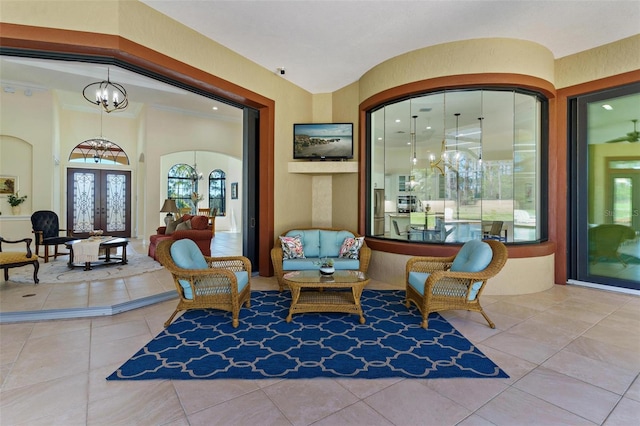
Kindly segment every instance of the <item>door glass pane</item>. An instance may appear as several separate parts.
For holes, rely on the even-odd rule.
[[[72,228],[74,233],[88,233],[94,229],[95,193],[95,174],[90,173],[77,172],[73,174],[73,221]]]
[[[127,189],[126,175],[120,174],[110,174],[108,173],[106,177],[106,233],[112,232],[123,231],[126,229],[126,213],[125,209],[126,205],[126,187]]]
[[[581,223],[581,231],[586,235],[587,249],[584,253],[587,259],[578,259],[579,264],[583,264],[584,275],[578,275],[581,281],[632,288],[640,288],[640,220],[639,215],[640,205],[640,146],[636,141],[635,118],[640,116],[640,95],[633,94],[614,98],[598,99],[586,103],[587,179],[587,220]]]

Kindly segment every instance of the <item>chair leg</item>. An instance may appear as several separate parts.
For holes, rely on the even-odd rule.
[[[490,328],[495,329],[495,325],[490,319],[484,311],[483,309],[480,309],[480,312],[488,323],[490,327]]]
[[[177,308],[165,323],[164,322],[164,327],[167,328],[171,323],[174,318],[180,310],[178,309]]]
[[[8,281],[9,277],[8,270],[8,268],[3,268],[4,270],[4,277],[5,281]]]
[[[37,261],[33,263],[34,267],[34,271],[33,275],[34,283],[37,284],[39,283],[39,280],[37,276],[38,275],[39,267],[39,262]]]
[[[45,263],[48,263],[49,257],[49,247],[50,246],[46,245],[44,247],[44,255]]]

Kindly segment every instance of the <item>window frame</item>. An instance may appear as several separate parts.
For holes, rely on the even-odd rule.
[[[374,235],[372,205],[374,187],[373,182],[373,175],[375,167],[372,162],[373,158],[374,146],[372,124],[372,114],[387,106],[432,94],[477,91],[505,91],[534,97],[539,104],[539,111],[537,127],[539,134],[537,150],[537,163],[535,167],[537,185],[535,197],[536,213],[536,227],[535,238],[507,243],[518,245],[537,244],[548,240],[548,195],[549,99],[544,89],[539,90],[533,86],[527,87],[522,87],[517,84],[491,85],[475,84],[471,86],[441,86],[412,91],[403,95],[397,95],[401,88],[389,89],[396,94],[385,99],[380,94],[373,97],[381,100],[377,103],[364,101],[361,105],[361,113],[364,120],[364,138],[361,138],[366,155],[366,161],[363,169],[365,176],[364,185],[365,195],[364,199],[365,203],[363,222],[364,227],[363,231],[367,238],[379,239],[383,241],[413,245],[426,244],[433,244],[433,242],[400,240],[387,236]],[[454,245],[462,241],[436,243]],[[515,167],[515,161],[512,157],[511,168]]]

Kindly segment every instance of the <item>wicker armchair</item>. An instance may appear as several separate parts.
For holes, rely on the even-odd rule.
[[[239,324],[239,313],[241,305],[250,306],[250,296],[251,262],[245,257],[240,256],[226,257],[215,257],[203,256],[200,250],[192,240],[184,239],[180,240],[165,240],[160,242],[157,248],[158,261],[170,271],[173,277],[180,299],[175,311],[163,325],[167,328],[179,311],[194,309],[217,309],[232,312],[232,325],[236,328]],[[175,261],[184,266],[184,251],[190,257],[195,260],[191,268],[180,268]]]
[[[33,279],[35,284],[39,283],[38,275],[39,267],[38,256],[32,253],[30,245],[33,239],[29,238],[25,238],[20,240],[12,241],[0,237],[0,269],[4,269],[4,277],[5,281],[9,281],[9,276],[8,269],[28,265],[34,265]],[[16,244],[25,243],[25,251],[9,251],[3,250],[2,243],[9,244]]]
[[[488,317],[480,305],[479,299],[488,279],[498,274],[505,264],[508,257],[506,246],[501,242],[494,240],[473,240],[466,243],[457,255],[446,257],[411,257],[406,264],[406,295],[405,304],[408,309],[412,301],[420,311],[422,316],[422,327],[427,328],[428,324],[428,315],[432,312],[448,310],[464,310],[480,312],[488,323],[491,328],[495,328],[495,324]],[[485,251],[486,262],[482,263],[481,270],[474,271],[474,266],[468,271],[451,271],[457,256],[474,256],[473,251]],[[490,261],[487,253],[488,249],[478,250],[485,242],[490,248]]]
[[[316,230],[335,231],[345,231],[344,229],[338,228],[324,228],[318,227],[308,228],[300,227],[287,231],[283,233],[275,239],[274,245],[271,251],[271,258],[274,269],[274,274],[277,279],[279,287],[279,291],[282,292],[285,286],[283,276],[287,272],[283,268],[283,252],[280,237],[285,236],[292,231]],[[358,270],[365,273],[367,272],[371,257],[371,250],[364,241],[363,244],[359,251],[359,266]],[[346,230],[356,237],[361,236],[356,233]],[[341,268],[336,263],[336,269]]]

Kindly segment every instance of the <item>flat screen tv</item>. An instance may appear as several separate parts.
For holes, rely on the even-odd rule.
[[[349,159],[353,158],[353,123],[301,123],[293,125],[293,159],[318,160],[330,160]]]

